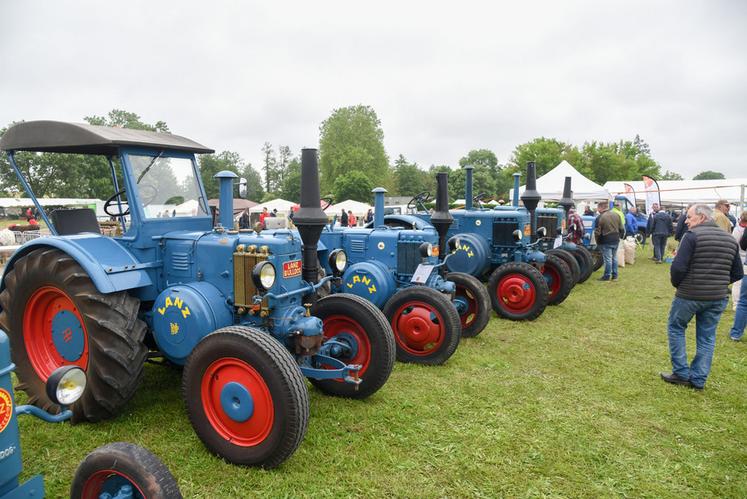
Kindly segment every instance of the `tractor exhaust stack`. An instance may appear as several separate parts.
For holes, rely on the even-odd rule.
[[[566,176],[564,186],[563,195],[558,204],[564,208],[566,215],[574,205],[571,188],[571,182],[572,178],[570,176]]]
[[[219,224],[224,228],[228,230],[233,229],[233,180],[239,177],[234,173],[224,169],[213,176],[219,181]]]
[[[518,208],[519,206],[519,199],[520,177],[520,173],[514,173],[513,176],[514,181],[512,205]]]
[[[471,165],[466,165],[464,168],[466,172],[465,187],[465,210],[469,210],[473,209],[473,171],[474,167]]]
[[[435,210],[431,216],[431,223],[435,228],[439,236],[439,258],[442,259],[446,256],[446,236],[449,228],[453,221],[453,217],[449,211],[448,192],[448,173],[441,172],[436,175],[437,184],[436,199],[436,205]]]
[[[531,239],[533,243],[536,239],[536,228],[535,211],[541,198],[540,194],[536,189],[536,169],[535,162],[527,162],[527,182],[524,193],[522,194],[521,199],[525,207],[529,211],[530,217]]]
[[[384,225],[384,194],[388,191],[382,187],[377,187],[372,190],[372,193],[374,193],[374,228]]]
[[[300,206],[294,217],[294,222],[299,232],[302,242],[302,276],[305,281],[311,283],[316,283],[318,279],[317,245],[323,228],[328,219],[320,207],[320,191],[317,150],[312,148],[306,148],[302,150],[301,165],[301,195]]]

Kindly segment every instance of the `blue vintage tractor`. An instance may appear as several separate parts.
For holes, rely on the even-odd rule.
[[[318,281],[316,245],[326,218],[320,208],[316,149],[302,150],[302,203],[295,217],[298,233],[282,230],[259,232],[233,230],[232,201],[234,172],[220,172],[220,219],[211,218],[194,155],[213,151],[187,138],[169,134],[49,121],[19,123],[6,130],[0,145],[53,235],[36,239],[21,246],[7,263],[0,288],[0,326],[8,330],[21,389],[26,391],[32,404],[54,411],[57,404],[44,392],[44,381],[57,366],[76,365],[88,372],[89,390],[72,407],[73,419],[93,421],[116,416],[136,391],[146,357],[158,355],[183,368],[182,388],[189,420],[208,449],[233,463],[274,467],[294,453],[308,428],[309,400],[303,374],[324,393],[353,398],[365,398],[379,389],[389,377],[395,357],[394,338],[385,316],[369,302],[353,295],[335,295],[316,300],[316,291],[334,276]],[[88,209],[57,210],[48,219],[19,168],[15,158],[22,151],[100,155],[108,160],[114,194],[105,203],[104,210],[121,224],[121,237],[102,237],[94,212]]]
[[[480,281],[467,274],[455,272],[443,273],[444,267],[438,256],[446,252],[440,243],[438,229],[430,225],[419,231],[384,225],[384,188],[376,188],[374,221],[365,228],[345,228],[329,225],[321,232],[319,254],[326,272],[340,275],[341,279],[330,291],[350,293],[363,297],[382,309],[392,327],[397,347],[397,357],[400,361],[434,365],[444,363],[456,350],[461,336],[475,336],[483,330],[490,318],[490,304],[488,295]],[[439,179],[439,192],[443,190],[442,201],[432,216],[446,223],[439,225],[444,236],[450,222],[447,198],[447,178]]]
[[[63,422],[72,418],[73,412],[68,408],[84,394],[86,386],[86,373],[77,366],[63,366],[54,370],[45,384],[46,395],[60,408],[60,413],[52,414],[32,405],[15,405],[11,376],[15,367],[11,360],[9,340],[4,331],[0,330],[0,499],[33,499],[45,497],[43,477],[37,475],[22,483],[18,478],[22,470],[21,447],[17,415],[29,414],[51,423]],[[182,497],[175,479],[168,469],[156,456],[139,446],[122,442],[117,442],[100,447],[89,454],[79,466],[74,476],[70,497],[74,499],[84,498],[117,499],[140,499],[146,497],[177,499]]]

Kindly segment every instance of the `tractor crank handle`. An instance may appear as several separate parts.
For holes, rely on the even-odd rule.
[[[72,417],[73,413],[70,409],[68,409],[63,405],[60,413],[55,415],[49,413],[38,407],[31,405],[21,405],[16,407],[15,411],[17,415],[30,414],[50,423],[57,423],[67,421]]]
[[[277,300],[281,300],[301,294],[310,294],[316,292],[321,287],[335,278],[335,276],[332,275],[322,278],[318,283],[314,284],[302,281],[302,286],[297,289],[283,293],[277,294],[268,292],[264,295],[256,295],[253,299],[254,303],[258,304],[262,302],[264,298],[272,298]]]

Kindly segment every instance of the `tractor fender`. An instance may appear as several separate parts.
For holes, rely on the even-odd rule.
[[[342,284],[341,288],[342,292],[354,294],[359,296],[374,303],[378,308],[382,308],[384,305],[397,289],[395,280],[392,274],[383,263],[375,260],[369,260],[350,265],[345,271],[342,277]]]
[[[479,234],[469,233],[462,233],[454,236],[449,239],[449,248],[453,242],[456,249],[446,260],[446,265],[449,271],[466,273],[479,278],[488,270],[490,263],[491,251],[487,240]]]
[[[93,282],[98,291],[105,294],[148,286],[152,286],[152,281],[145,269],[141,267],[141,263],[126,249],[112,238],[94,234],[79,235],[58,237],[44,237],[32,240],[25,244],[14,253],[7,263],[4,270],[0,290],[5,288],[5,277],[18,259],[34,250],[42,248],[56,248],[68,255],[81,265]]]

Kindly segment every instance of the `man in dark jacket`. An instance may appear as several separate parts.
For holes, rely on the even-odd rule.
[[[696,204],[689,208],[687,215],[688,230],[683,237],[670,271],[672,284],[677,290],[671,306],[668,323],[668,339],[673,373],[661,373],[661,378],[668,383],[683,385],[698,389],[703,389],[710,370],[714,349],[718,322],[728,302],[728,285],[742,278],[743,272],[736,241],[713,221],[712,209],[702,204]],[[690,366],[687,361],[685,331],[694,315],[696,319],[696,353]]]
[[[676,227],[674,237],[675,240],[679,242],[682,238],[687,229],[686,218],[688,209],[693,205],[688,205],[687,209],[683,210],[683,211],[678,218],[676,223]]]
[[[658,204],[654,203],[652,207],[653,212],[652,216],[648,219],[647,230],[648,234],[652,237],[653,249],[653,258],[656,263],[662,263],[664,256],[666,247],[666,243],[669,236],[673,235],[674,231],[672,219],[670,215],[665,210],[660,210]]]
[[[740,293],[738,301],[733,325],[730,334],[730,338],[735,341],[740,341],[744,334],[745,328],[747,325],[747,279],[743,278],[740,286]],[[747,252],[747,229],[742,234],[739,243],[740,249]],[[747,266],[747,260],[743,263]]]
[[[620,216],[615,212],[609,209],[609,205],[607,201],[598,203],[598,210],[600,214],[597,219],[594,231],[596,243],[601,249],[605,265],[604,274],[598,280],[602,281],[617,280],[618,276],[617,251],[620,239],[624,236],[624,227]]]

